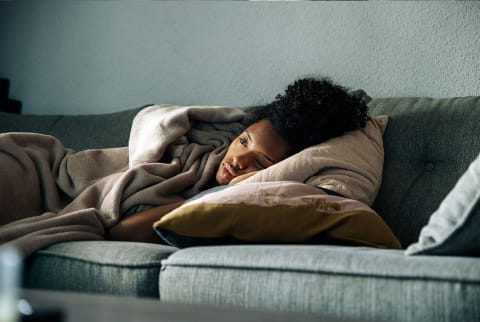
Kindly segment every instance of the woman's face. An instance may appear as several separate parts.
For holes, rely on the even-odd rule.
[[[216,180],[218,184],[223,185],[229,184],[231,180],[239,176],[264,169],[282,160],[288,156],[291,149],[287,142],[275,131],[270,121],[266,120],[262,120],[251,125],[231,143],[225,156],[220,165],[216,175]]]

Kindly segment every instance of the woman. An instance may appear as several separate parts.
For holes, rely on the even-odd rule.
[[[305,78],[296,81],[288,86],[285,92],[276,96],[275,100],[269,104],[252,108],[248,111],[247,124],[251,124],[239,136],[232,141],[222,161],[219,165],[212,185],[224,185],[237,183],[246,177],[266,168],[307,147],[320,143],[349,131],[364,127],[369,118],[365,95],[363,97],[350,92],[342,86],[337,85],[326,79]],[[175,203],[157,207],[126,217],[111,228],[108,233],[110,239],[149,242],[162,242],[152,228],[153,223],[184,202],[180,201]]]

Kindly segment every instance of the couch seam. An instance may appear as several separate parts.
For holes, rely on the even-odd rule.
[[[62,255],[46,253],[45,252],[38,255],[36,256],[42,256],[58,258],[62,259],[66,259],[74,261],[86,263],[94,265],[100,265],[114,267],[140,268],[144,268],[157,267],[160,269],[162,266],[161,261],[163,260],[159,260],[159,262],[153,262],[142,264],[124,264],[108,263],[96,262],[89,260],[81,259],[73,257]],[[33,258],[32,261],[37,260],[39,259],[37,258]]]
[[[388,279],[403,280],[433,281],[455,282],[466,283],[480,284],[480,280],[471,280],[437,277],[433,278],[428,276],[412,276],[390,275],[359,273],[354,273],[320,270],[315,271],[306,269],[290,269],[272,268],[250,267],[221,266],[200,265],[176,264],[169,264],[163,265],[162,263],[162,271],[165,271],[169,267],[189,268],[212,269],[242,270],[261,271],[267,271],[283,273],[306,273],[317,274],[336,275],[356,277],[367,277]]]

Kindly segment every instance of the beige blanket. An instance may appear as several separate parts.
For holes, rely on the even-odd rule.
[[[130,212],[138,205],[156,206],[176,201],[182,197],[188,197],[199,191],[212,177],[230,142],[245,127],[241,124],[244,114],[243,110],[223,107],[215,107],[155,105],[142,110],[133,121],[128,147],[88,150],[77,152],[65,148],[59,140],[47,135],[28,133],[10,133],[0,134],[0,243],[10,243],[20,249],[26,257],[39,249],[60,241],[104,239],[105,230],[117,222],[121,216]]]

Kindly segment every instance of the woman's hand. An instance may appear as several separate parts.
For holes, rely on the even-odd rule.
[[[232,185],[237,183],[248,178],[253,175],[257,173],[259,171],[256,171],[252,172],[238,176],[232,179],[229,183],[229,185]]]

